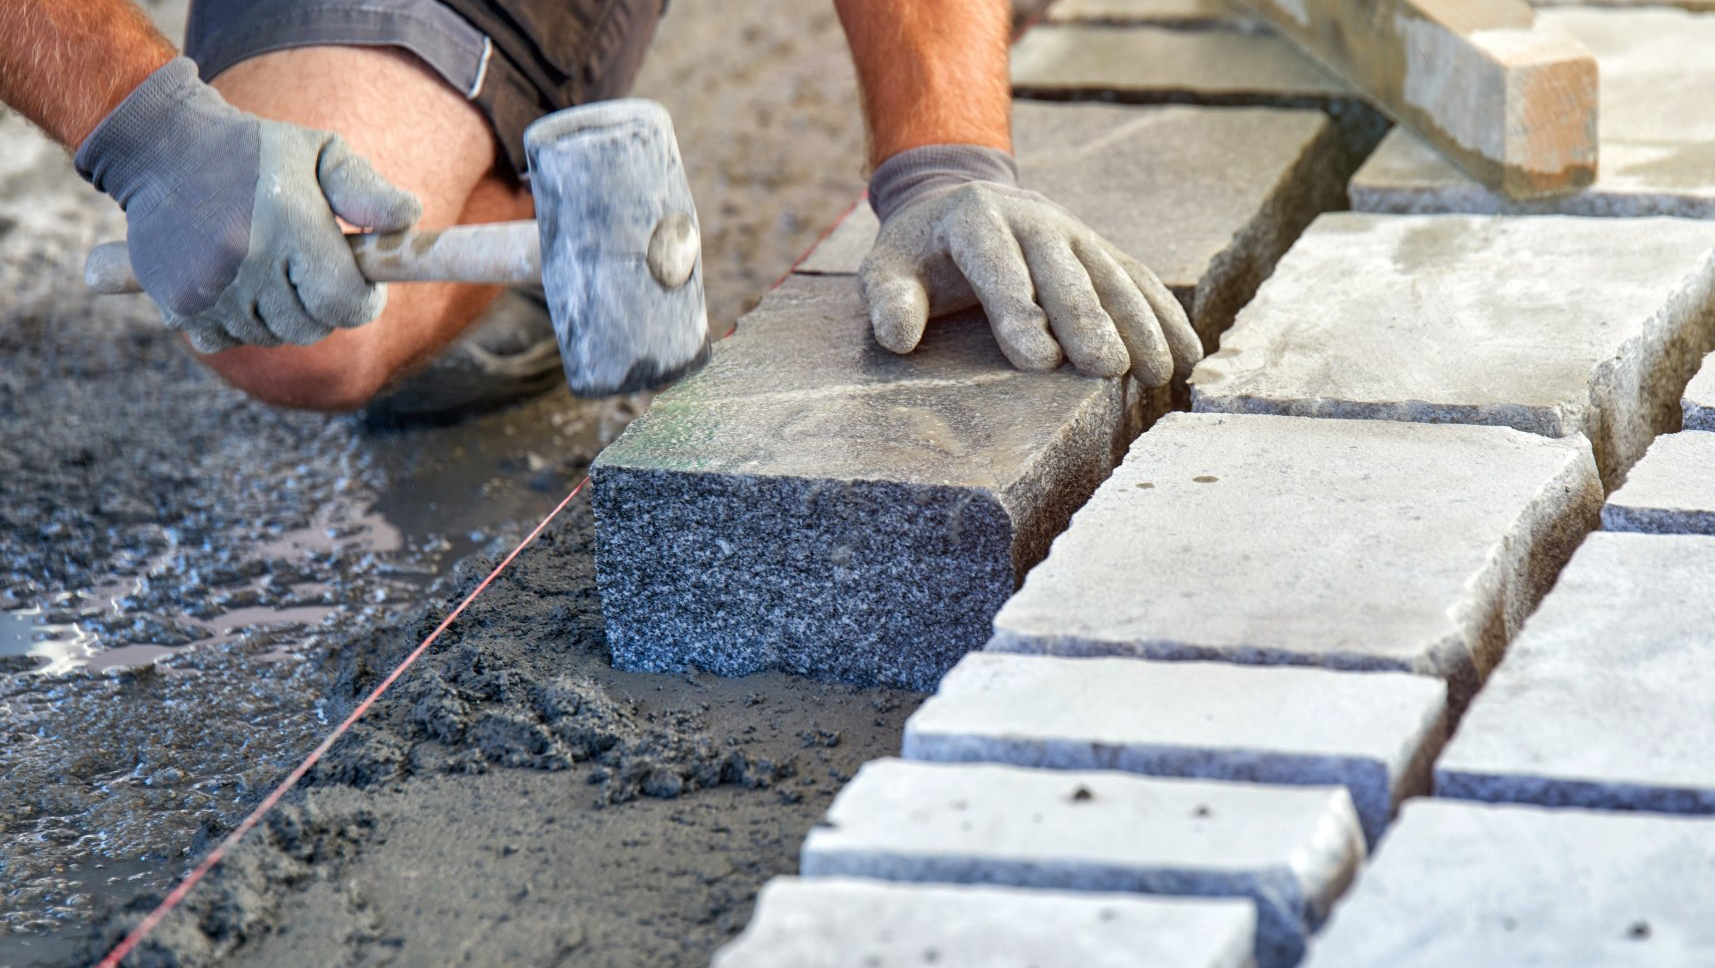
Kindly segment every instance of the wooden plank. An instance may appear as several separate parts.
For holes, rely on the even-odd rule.
[[[1593,55],[1565,30],[1540,19],[1523,0],[1245,0],[1246,4],[1310,54],[1365,93],[1398,122],[1408,126],[1484,184],[1513,198],[1543,197],[1581,189],[1594,181],[1597,158],[1597,67]]]

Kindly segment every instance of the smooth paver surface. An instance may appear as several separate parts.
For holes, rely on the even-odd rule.
[[[1387,121],[1351,87],[1299,52],[1290,42],[1270,32],[1241,29],[1185,30],[1159,26],[1118,27],[1080,24],[1046,24],[1028,31],[1014,48],[1011,61],[1013,88],[1019,97],[1061,100],[1107,100],[1138,104],[1184,103],[1223,106],[1309,107],[1325,110],[1335,119],[1350,158],[1355,162],[1369,152],[1387,129]]]
[[[1307,934],[1319,924],[1364,857],[1363,835],[1344,787],[1286,787],[1138,777],[1115,772],[1054,772],[989,765],[915,763],[882,759],[866,764],[835,800],[822,824],[811,830],[800,856],[804,876],[860,876],[891,880],[977,883],[1189,896],[1249,896],[1258,906],[1257,954],[1260,968],[1284,968],[1297,960]]]
[[[1540,19],[1573,35],[1595,53],[1600,69],[1600,161],[1595,183],[1583,191],[1550,199],[1515,201],[1488,190],[1409,131],[1399,127],[1390,132],[1352,180],[1350,194],[1354,210],[1390,212],[1556,213],[1569,215],[1715,217],[1715,113],[1707,110],[1709,92],[1715,85],[1715,13],[1697,14],[1665,7],[1654,9],[1569,8],[1544,12]]]
[[[1009,367],[978,311],[938,320],[916,352],[901,357],[876,346],[851,278],[797,276],[775,291],[720,345],[707,369],[664,394],[602,454],[592,469],[597,530],[597,572],[609,645],[620,668],[662,670],[697,667],[732,676],[772,668],[928,690],[961,654],[982,645],[990,618],[1139,428],[1123,382],[1082,377],[1066,366],[1051,374],[1022,373]]]
[[[1055,0],[1046,11],[1046,21],[1053,23],[1081,23],[1115,25],[1157,24],[1181,27],[1231,27],[1243,23],[1259,30],[1267,30],[1266,26],[1228,0]]]
[[[1436,769],[1437,794],[1470,799],[1690,813],[1715,813],[1715,718],[1710,717],[1715,676],[1715,539],[1704,537],[1598,533],[1581,547],[1463,720]]]
[[[1022,185],[1053,197],[1119,248],[1150,267],[1179,297],[1210,349],[1278,259],[1318,213],[1340,206],[1347,167],[1326,117],[1314,111],[1019,103],[1015,107],[1015,139]],[[873,242],[878,224],[867,204],[861,204],[798,268],[805,273],[856,273]]]
[[[1657,433],[1678,429],[1681,390],[1715,340],[1715,225],[1688,220],[1405,216],[1341,213],[1321,216],[1291,250],[1222,340],[1220,352],[1200,363],[1192,377],[1195,410],[1499,425],[1557,437],[1583,433],[1591,439],[1605,481],[1614,486]]]
[[[1715,821],[1474,804],[1421,799],[1410,801],[1303,964],[1304,968],[1449,968],[1453,966],[1693,966],[1715,963],[1715,919],[1710,919],[1706,887],[1715,846]]]
[[[853,878],[776,878],[763,887],[746,932],[717,953],[710,968],[1135,968],[1251,968],[1256,914],[1250,902],[1235,899],[1176,899],[979,886],[900,884]]]
[[[1304,668],[1258,668],[1222,663],[1087,659],[978,653],[964,657],[906,724],[902,755],[917,760],[989,762],[1053,769],[1109,769],[1142,774],[1272,783],[1347,786],[1372,844],[1404,797],[1428,792],[1429,764],[1445,737],[1445,685],[1434,679],[1406,674],[1356,674]]]
[[[988,650],[1309,665],[1431,674],[1447,679],[1455,706],[1469,697],[1579,541],[1595,525],[1602,495],[1587,445],[1581,438],[1551,439],[1500,428],[1239,415],[1172,414],[1139,440],[997,617]]]
[[[1605,530],[1669,534],[1715,535],[1715,433],[1693,430],[1657,437],[1644,456],[1629,472],[1625,484],[1610,496],[1601,513]]]

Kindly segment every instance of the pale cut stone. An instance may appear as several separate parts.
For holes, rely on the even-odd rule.
[[[1249,29],[1268,30],[1266,26],[1229,0],[1056,0],[1047,10],[1047,21],[1055,23],[1078,23],[1127,26],[1145,24],[1190,28],[1243,26]]]
[[[856,876],[902,881],[954,882],[1170,895],[1248,897],[1258,905],[1257,958],[1260,968],[1287,968],[1301,956],[1305,940],[1350,882],[1365,853],[1362,833],[1347,791],[1340,787],[1286,787],[1138,777],[1115,772],[1052,772],[991,765],[913,763],[886,759],[869,762],[836,798],[823,823],[812,829],[801,851],[801,873],[807,877]]]
[[[1715,14],[1696,14],[1674,9],[1568,9],[1546,11],[1539,19],[1562,28],[1583,42],[1595,55],[1601,72],[1599,96],[1600,161],[1595,182],[1584,191],[1545,199],[1517,202],[1484,187],[1407,129],[1394,128],[1354,177],[1349,190],[1353,209],[1397,213],[1555,214],[1632,217],[1658,215],[1715,219],[1715,113],[1706,109],[1715,81]]]
[[[1113,968],[1251,968],[1256,916],[1252,904],[1238,899],[1175,899],[978,886],[899,884],[864,879],[776,877],[763,886],[746,932],[716,953],[711,968]]]
[[[1372,845],[1404,798],[1428,793],[1430,764],[1446,736],[1446,687],[1438,680],[1408,674],[1356,674],[1305,668],[1255,668],[1223,663],[1082,659],[977,653],[964,657],[906,724],[902,754],[909,759],[954,762],[998,762],[1025,767],[1061,769],[1112,769],[1149,775],[1302,785],[1344,785],[1350,794]]]
[[[1682,396],[1681,409],[1683,427],[1687,430],[1715,431],[1715,353],[1706,356],[1696,375],[1692,378]]]
[[[1715,724],[1710,715],[1715,676],[1710,657],[1715,634],[1715,542],[1708,537],[1598,533],[1582,546],[1467,714],[1435,770],[1438,795],[1469,799],[1686,813],[1715,813]]]
[[[1584,535],[1596,525],[1602,494],[1587,443],[1580,437],[1557,440],[1500,428],[1278,417],[1170,414],[1142,437],[996,617],[989,651],[1195,659],[1415,672],[1446,679],[1454,707],[1462,707]]]
[[[1708,890],[1710,858],[1715,855],[1715,821],[1510,806],[1491,806],[1420,799],[1409,802],[1350,896],[1341,902],[1326,930],[1315,940],[1303,968],[1457,968],[1500,966],[1694,966],[1715,963],[1715,920],[1709,916]]]
[[[1715,224],[1683,220],[1409,216],[1339,213],[1320,217],[1289,252],[1222,340],[1220,351],[1200,363],[1192,376],[1194,410],[1500,425],[1558,438],[1582,433],[1590,438],[1605,481],[1614,486],[1657,434],[1679,429],[1680,391],[1715,342]]]
[[[1668,534],[1715,535],[1715,433],[1694,430],[1657,437],[1643,458],[1630,471],[1624,485],[1610,496],[1601,513],[1605,530]]]
[[[1015,106],[1015,139],[1023,186],[1041,191],[1077,215],[1111,243],[1151,268],[1178,296],[1209,349],[1298,235],[1321,212],[1339,206],[1347,166],[1327,117],[1313,111],[1020,103]],[[878,225],[870,206],[862,203],[799,267],[800,273],[855,274],[874,241]]]
[[[1371,151],[1388,127],[1387,121],[1353,88],[1298,52],[1289,42],[1271,32],[1239,29],[1183,30],[1160,26],[1111,27],[1079,24],[1050,24],[1030,29],[1012,50],[1013,89],[1018,97],[1057,100],[1100,100],[1136,104],[1197,104],[1226,107],[1251,106],[1322,109],[1334,117],[1350,159],[1355,163]]]

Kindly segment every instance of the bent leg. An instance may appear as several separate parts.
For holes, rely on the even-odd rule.
[[[212,83],[233,105],[263,117],[338,133],[394,184],[417,194],[425,211],[418,228],[529,218],[533,210],[529,196],[508,173],[495,167],[500,152],[489,123],[480,111],[414,55],[397,48],[315,46],[262,54],[223,71]],[[454,338],[485,308],[498,291],[494,287],[433,283],[391,284],[386,307],[376,320],[356,329],[342,330],[311,346],[242,347],[204,357],[204,362],[229,383],[264,403],[303,409],[338,411],[358,409],[397,375],[430,358]]]

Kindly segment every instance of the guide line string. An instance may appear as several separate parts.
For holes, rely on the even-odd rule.
[[[116,968],[239,842],[315,765],[330,749],[487,588],[589,483],[587,475],[572,490],[414,650],[271,792],[115,947],[98,963],[97,968]]]

